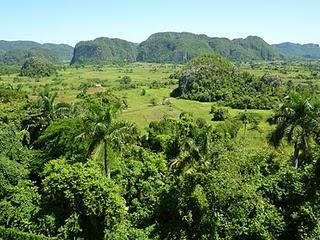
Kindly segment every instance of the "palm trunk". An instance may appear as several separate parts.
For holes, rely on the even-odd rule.
[[[245,123],[244,126],[244,139],[246,137],[247,125],[247,123]]]
[[[306,137],[304,140],[304,147],[305,155],[308,161],[309,161],[311,157],[311,153],[308,140]]]
[[[107,143],[105,139],[104,142],[104,164],[106,176],[110,179],[111,178],[110,173],[110,164],[108,158],[107,147]]]
[[[299,158],[298,160],[299,154],[299,146],[297,142],[294,144],[294,164],[295,168],[298,168]]]

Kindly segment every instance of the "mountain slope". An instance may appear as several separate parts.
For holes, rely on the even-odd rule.
[[[157,62],[183,63],[196,56],[208,53],[213,52],[213,51],[208,42],[209,38],[204,35],[198,35],[190,33],[184,33],[166,32],[164,33],[157,33],[152,35],[145,41],[140,44],[139,47],[138,61]]]
[[[280,53],[289,58],[294,58],[313,59],[320,59],[320,48],[318,44],[298,44],[287,42],[283,43],[273,45]]]
[[[278,51],[273,47],[267,43],[261,38],[256,36],[248,36],[248,37],[244,39],[240,39],[242,38],[232,40],[233,43],[246,51],[242,54],[247,58],[252,58],[252,60],[260,60],[258,59],[266,60],[270,60],[279,59],[280,55]]]
[[[39,57],[49,61],[56,64],[66,62],[70,62],[73,55],[73,47],[65,44],[54,44],[50,43],[42,44],[36,42],[28,41],[0,41],[0,63],[10,65],[19,65],[23,64],[28,57]]]
[[[136,61],[137,54],[138,52],[137,45],[134,43],[119,39],[114,39],[104,37],[89,41],[84,41],[80,42],[75,46],[74,53],[71,64],[95,64],[117,62],[132,62]]]
[[[70,62],[73,56],[74,47],[73,49],[73,47],[66,44],[58,44],[46,43],[42,45],[42,48],[47,49],[49,49],[53,51],[59,58],[63,60],[68,61]]]

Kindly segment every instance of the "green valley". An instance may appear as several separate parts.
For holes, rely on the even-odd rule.
[[[19,1],[2,1],[1,37],[9,40],[0,40],[0,240],[303,240],[318,240],[320,233],[320,54],[318,44],[309,42],[317,39],[316,23],[320,21],[317,2],[264,1],[112,1]]]

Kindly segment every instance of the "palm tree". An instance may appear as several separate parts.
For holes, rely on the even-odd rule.
[[[245,108],[244,112],[239,113],[239,115],[235,118],[237,119],[243,124],[244,128],[244,138],[246,137],[246,133],[248,129],[249,124],[250,125],[253,127],[250,129],[254,129],[259,131],[259,123],[261,116],[258,114],[246,111],[248,110],[246,109]]]
[[[41,101],[43,105],[43,112],[45,115],[50,121],[54,119],[55,117],[55,106],[54,102],[57,96],[57,92],[50,93],[49,89],[46,87],[47,88],[43,88],[39,95],[41,97]]]
[[[294,147],[293,160],[294,166],[297,168],[299,164],[299,157],[300,151],[306,159],[310,159],[311,155],[310,144],[311,139],[315,140],[319,143],[318,139],[320,127],[319,117],[320,115],[319,109],[320,110],[318,103],[315,103],[311,97],[303,95],[293,94],[285,98],[284,104],[278,109],[276,113],[272,119],[272,122],[277,124],[276,129],[270,134],[269,142],[275,146],[279,146],[282,139],[286,138],[289,143],[293,143]]]
[[[84,123],[87,131],[78,137],[83,137],[89,141],[89,144],[87,152],[87,158],[94,153],[95,158],[99,157],[102,149],[103,155],[105,172],[108,178],[110,178],[111,169],[110,168],[110,162],[108,156],[108,147],[116,150],[120,150],[124,147],[126,143],[132,142],[135,138],[136,134],[136,128],[131,124],[124,122],[117,121],[114,119],[119,108],[112,104],[95,104],[89,103],[88,110],[84,118]]]
[[[70,104],[65,102],[60,102],[56,103],[57,93],[58,92],[50,92],[50,90],[46,87],[40,91],[39,95],[40,99],[39,101],[42,107],[42,112],[45,117],[50,121],[56,120],[57,118],[68,117],[77,114],[77,105],[73,103],[74,104]]]
[[[204,123],[200,121],[196,122],[188,113],[181,113],[179,121],[178,119],[173,126],[173,133],[172,137],[167,146],[166,153],[169,160],[169,164],[170,168],[178,168],[179,171],[189,172],[193,170],[192,165],[197,162],[202,158],[202,154],[208,150],[209,139],[208,138],[208,133],[211,129],[204,124]]]
[[[201,155],[199,148],[194,140],[194,139],[187,137],[188,138],[180,137],[176,137],[178,138],[173,139],[173,144],[169,147],[173,147],[177,148],[175,150],[178,154],[174,157],[169,159],[169,164],[170,168],[174,168],[175,167],[180,169],[178,170],[183,170],[187,172],[190,172],[192,168],[192,164],[195,162],[200,160],[202,156]]]

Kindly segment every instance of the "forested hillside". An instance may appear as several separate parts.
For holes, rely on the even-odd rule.
[[[320,59],[320,48],[318,44],[296,44],[288,42],[284,43],[276,44],[272,45],[277,49],[278,49],[280,53],[289,58],[306,59],[316,59],[316,60]]]
[[[231,40],[224,38],[211,38],[205,35],[200,35],[189,33],[163,32],[165,33],[156,33],[150,36],[149,38],[138,45],[117,39],[101,38],[91,41],[79,42],[75,48],[74,57],[71,64],[87,64],[113,62],[117,61],[128,62],[138,61],[145,62],[168,63],[174,63],[179,64],[184,63],[193,58],[204,54],[215,53],[235,61],[264,60],[271,60],[280,59],[281,57],[277,50],[268,44],[262,39],[258,37],[250,36],[244,39],[237,39]]]
[[[255,76],[246,72],[241,72],[227,60],[219,56],[205,55],[194,59],[184,66],[179,76],[179,87],[172,92],[172,96],[180,97],[188,99],[206,102],[217,102],[233,108],[243,109],[247,108],[252,109],[270,109],[274,108],[281,98],[285,96],[285,89],[283,88],[281,79],[275,76],[268,76],[267,74],[258,78]]]
[[[41,44],[36,42],[28,41],[0,41],[0,65],[21,65],[25,62],[27,58],[31,57],[35,57],[42,58],[56,64],[60,64],[64,62],[70,62],[73,55],[73,47],[65,44],[51,44],[47,43],[45,44]]]
[[[208,42],[208,37],[189,33],[179,33],[170,32],[166,33],[157,33],[150,36],[146,41],[142,42],[139,46],[139,51],[138,60],[141,61],[151,62],[174,63],[184,63],[194,57],[199,55],[208,53],[213,52]]]
[[[231,40],[224,38],[211,38],[205,35],[198,35],[190,33],[179,33],[170,32],[166,33],[155,33],[139,45],[140,48],[139,53],[138,60],[150,62],[161,62],[184,63],[194,57],[199,56],[204,54],[215,53],[235,61],[262,60],[271,60],[280,59],[280,56],[276,49],[275,49],[260,38],[251,36],[244,39],[239,39]]]
[[[120,62],[132,62],[136,61],[137,54],[138,50],[137,48],[137,44],[133,43],[124,40],[118,39],[102,38],[98,38],[92,41],[85,41],[78,43],[75,47],[74,54],[72,59],[71,64],[102,64]]]

